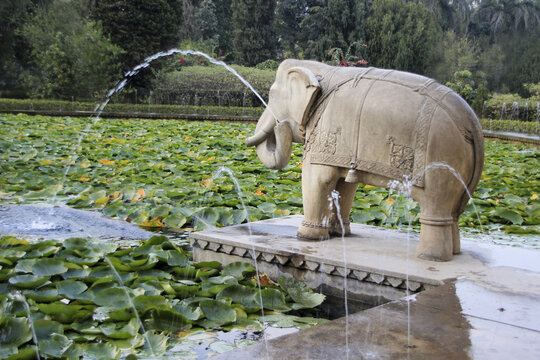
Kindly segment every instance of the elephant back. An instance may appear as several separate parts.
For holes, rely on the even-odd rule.
[[[393,179],[411,178],[416,186],[423,187],[427,157],[429,137],[434,118],[451,123],[453,128],[467,141],[472,143],[478,135],[479,124],[474,124],[476,117],[467,104],[450,89],[427,77],[400,71],[371,68],[359,70],[351,76],[350,69],[346,74],[349,78],[332,74],[341,81],[331,86],[330,81],[322,90],[322,95],[313,111],[307,131],[306,151],[312,163],[343,167],[371,173]]]

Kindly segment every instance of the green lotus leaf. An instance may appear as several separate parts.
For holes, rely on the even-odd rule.
[[[247,277],[255,274],[255,268],[251,264],[243,262],[234,262],[223,267],[221,271],[221,275],[229,275],[234,277],[239,280],[242,280]]]
[[[174,283],[170,283],[171,286],[174,290],[176,294],[179,298],[187,298],[195,295],[200,289],[200,285],[196,284],[197,285],[189,285]]]
[[[91,306],[76,305],[72,304],[67,305],[63,303],[59,302],[56,302],[48,304],[39,303],[36,305],[40,311],[50,316],[54,320],[59,322],[65,324],[82,321],[91,317],[93,313],[93,307]]]
[[[79,322],[72,325],[71,328],[76,331],[83,334],[88,335],[97,335],[102,334],[102,333],[101,329],[100,329],[97,321],[82,321],[84,322]]]
[[[181,228],[187,222],[187,218],[181,214],[170,214],[164,218],[163,223],[169,227],[174,228]]]
[[[17,317],[2,317],[0,320],[0,357],[6,357],[17,352],[17,348],[21,345],[31,340],[32,336],[31,327],[27,318]]]
[[[37,355],[37,352],[35,348],[26,348],[24,349],[18,349],[17,353],[15,353],[4,359],[8,360],[32,360],[36,359]]]
[[[53,284],[43,287],[37,290],[24,290],[23,294],[27,299],[31,299],[37,302],[45,303],[57,301],[61,299],[61,296],[58,295],[58,291],[56,287],[49,287]]]
[[[133,336],[133,337],[123,340],[109,340],[107,341],[122,350],[129,350],[139,348],[143,346],[145,341],[145,339],[143,335],[138,333]],[[134,354],[133,357],[134,359],[138,359],[137,358]],[[128,356],[126,359],[126,360],[130,357]]]
[[[233,302],[241,304],[245,307],[248,312],[252,312],[260,310],[260,299],[259,292],[255,289],[242,285],[233,285],[222,290],[216,297],[218,299],[223,299],[227,298],[232,299]]]
[[[90,343],[84,347],[83,354],[83,359],[94,360],[108,360],[115,359],[119,358],[120,354],[120,350],[114,345],[109,343]]]
[[[203,230],[210,229],[215,227],[220,217],[219,212],[214,208],[209,207],[204,209],[193,214],[193,217],[195,221],[195,230]]]
[[[200,269],[204,268],[217,269],[219,270],[222,266],[222,265],[220,262],[216,261],[205,261],[201,262],[198,262],[190,264],[195,268]]]
[[[269,324],[274,327],[284,328],[288,328],[295,327],[296,321],[298,317],[297,316],[282,314],[277,314],[273,315],[266,315],[259,317],[260,320],[265,322]]]
[[[199,320],[202,316],[203,315],[201,311],[200,307],[197,306],[193,304],[186,304],[183,302],[179,302],[173,306],[173,309],[182,315],[187,319],[193,321]]]
[[[184,267],[182,268],[178,267],[174,267],[171,271],[175,274],[175,278],[179,280],[195,280],[198,272],[198,270],[194,268]]]
[[[128,339],[134,337],[138,332],[140,325],[136,318],[132,318],[127,324],[109,323],[104,324],[100,326],[101,331],[108,337],[114,339]]]
[[[494,213],[495,216],[501,218],[510,222],[514,225],[520,225],[524,222],[523,218],[517,211],[509,209],[501,208],[497,208]]]
[[[143,314],[152,309],[168,309],[172,308],[166,298],[160,295],[141,295],[134,298],[133,302],[139,314]]]
[[[41,258],[36,260],[32,267],[32,271],[35,275],[42,276],[49,276],[61,274],[65,273],[69,269],[64,265],[64,261],[62,259],[46,258]]]
[[[49,339],[52,334],[54,333],[62,335],[64,334],[64,329],[62,324],[56,321],[44,319],[34,321],[33,325],[37,340],[45,340]]]
[[[185,329],[191,328],[192,322],[180,313],[172,309],[158,309],[152,311],[150,318],[150,323],[153,328],[157,330],[175,332]]]
[[[130,296],[129,291],[125,288],[115,287],[111,287],[105,289],[98,292],[94,295],[93,300],[97,305],[111,307],[115,309],[124,309],[129,302],[128,296]]]
[[[313,308],[321,304],[325,299],[325,295],[313,292],[305,283],[298,281],[291,277],[282,277],[279,279],[279,283],[282,289],[284,289],[295,303],[293,306],[294,309]]]
[[[156,334],[151,331],[147,331],[144,335],[146,341],[142,350],[143,354],[147,356],[151,356],[155,358],[155,357],[163,354],[167,349],[167,345],[169,338],[168,336],[161,334]]]
[[[33,267],[36,262],[39,259],[22,259],[17,262],[17,263],[15,267],[15,270],[20,273],[32,273]]]
[[[233,211],[233,224],[240,224],[244,222],[248,216],[248,214],[246,210],[242,209],[236,209],[234,210]]]
[[[266,288],[261,291],[261,295],[263,303],[263,307],[266,309],[278,311],[287,311],[292,310],[286,303],[283,293],[276,289]]]
[[[195,281],[200,281],[204,279],[206,279],[215,275],[219,273],[219,270],[210,268],[202,268],[197,270],[195,278]]]
[[[216,341],[210,344],[210,349],[219,354],[221,354],[236,349],[236,347],[234,344],[224,341],[219,340],[221,341]]]
[[[21,250],[12,249],[0,248],[0,256],[10,261],[10,262],[14,262],[22,258],[26,255],[26,252]]]
[[[41,340],[38,342],[38,346],[41,354],[42,354],[49,358],[59,358],[63,356],[64,351],[71,345],[72,341],[62,334],[55,333],[51,335],[46,339]]]
[[[150,269],[148,270],[139,271],[138,274],[138,278],[148,278],[164,280],[168,280],[172,279],[172,275],[168,272],[162,271],[164,270],[154,269]]]
[[[158,217],[164,217],[168,215],[171,211],[172,210],[172,206],[167,204],[163,204],[156,207],[151,211],[150,216],[151,218]]]
[[[7,280],[13,276],[17,272],[13,269],[0,269],[0,282],[3,282]]]
[[[56,283],[59,295],[60,293],[71,299],[76,299],[78,295],[82,293],[87,290],[88,286],[84,282],[71,279],[62,281]]]
[[[163,291],[164,290],[159,281],[153,280],[137,279],[137,280],[133,282],[132,287],[136,288],[140,288],[144,290],[144,295],[160,295]]]
[[[256,207],[268,214],[273,214],[276,210],[276,205],[273,203],[267,202],[265,202],[261,204]]]
[[[60,249],[61,248],[56,241],[45,241],[44,242],[40,242],[37,246],[33,246],[31,251],[27,253],[26,258],[30,258],[47,257],[56,254]]]
[[[169,266],[177,266],[184,267],[189,266],[190,262],[190,260],[188,256],[176,250],[167,250],[167,257],[166,261]]]
[[[49,276],[42,276],[30,274],[25,275],[17,275],[9,278],[9,283],[23,289],[33,289],[39,287],[43,285],[49,281]]]
[[[222,325],[236,321],[236,313],[232,307],[228,305],[221,301],[217,300],[208,299],[198,302],[201,310],[207,319],[211,321]]]

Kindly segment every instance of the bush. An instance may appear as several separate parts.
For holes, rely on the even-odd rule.
[[[231,106],[238,106],[257,107],[261,106],[261,102],[251,90],[230,72],[223,67],[205,66],[190,66],[184,67],[179,71],[163,72],[158,73],[152,85],[154,91],[151,101],[158,103],[174,103],[188,105]],[[236,71],[267,101],[269,89],[275,78],[275,71],[235,66],[231,67]]]
[[[491,119],[512,120],[517,120],[533,122],[537,120],[539,116],[539,110],[540,106],[538,100],[535,101],[534,98],[523,98],[516,94],[497,94],[486,102],[480,115],[482,117]]]
[[[527,122],[515,120],[493,120],[483,118],[485,119],[481,119],[482,128],[485,130],[496,131],[504,131],[521,133],[530,134],[538,134],[537,130],[537,126],[536,122]]]
[[[144,117],[144,114],[161,115],[191,115],[195,114],[202,115],[233,116],[259,117],[263,110],[261,107],[255,108],[200,106],[161,105],[127,104],[108,104],[103,114],[132,114],[135,116]],[[94,112],[97,103],[83,102],[75,102],[56,100],[28,99],[0,99],[0,112],[5,111],[27,110],[44,111],[72,112],[81,111]]]

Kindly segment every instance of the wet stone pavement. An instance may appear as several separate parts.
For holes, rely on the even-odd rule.
[[[0,206],[0,235],[12,235],[31,240],[42,238],[59,240],[76,237],[89,237],[102,239],[135,240],[147,239],[156,234],[142,229],[136,225],[123,221],[106,218],[96,211],[88,211],[75,209],[63,206],[6,205],[8,206]]]

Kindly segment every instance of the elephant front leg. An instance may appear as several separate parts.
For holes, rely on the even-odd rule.
[[[340,178],[336,186],[336,191],[339,197],[338,199],[337,206],[334,203],[332,215],[330,221],[329,230],[330,234],[339,236],[343,235],[346,236],[350,234],[350,223],[349,218],[356,191],[358,186],[358,182],[351,183],[345,182],[344,178]]]
[[[297,237],[315,240],[327,239],[329,236],[329,226],[331,215],[330,203],[329,199],[331,192],[335,189],[338,178],[337,169],[333,167],[322,165],[314,165],[310,164],[306,161],[304,161],[302,173],[302,184],[304,215],[304,219],[297,233]]]

